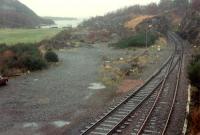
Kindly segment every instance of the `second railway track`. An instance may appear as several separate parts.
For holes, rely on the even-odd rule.
[[[83,135],[106,135],[115,134],[115,133],[119,134],[123,133],[125,128],[133,122],[135,122],[134,128],[131,132],[132,135],[137,135],[142,134],[147,132],[145,131],[151,131],[151,133],[164,134],[171,115],[173,109],[173,105],[175,101],[178,88],[180,75],[182,56],[182,49],[181,45],[177,43],[176,39],[174,38],[174,34],[170,33],[169,36],[175,45],[174,51],[168,59],[159,70],[152,75],[146,82],[146,83],[135,91],[127,95],[124,100],[123,100],[118,104],[116,106],[110,107],[108,112],[103,114],[100,118],[95,121],[97,122],[92,123],[85,129],[81,131]],[[163,126],[163,130],[158,132],[156,128],[155,132],[150,129],[144,129],[150,126],[152,129],[151,120],[155,122],[155,118],[158,114],[160,108],[159,104],[166,103],[167,98],[169,93],[169,97],[173,97],[172,100],[172,104],[168,106],[169,112]],[[169,82],[170,74],[173,74],[177,72],[179,74],[176,79],[177,84],[173,92],[169,92]],[[163,100],[161,101],[160,99],[163,95]],[[162,127],[158,127],[159,130]]]
[[[180,78],[182,63],[182,47],[180,46],[179,45],[177,50],[176,57],[179,57],[178,62],[176,66],[171,75],[169,75],[169,76],[163,84],[159,91],[159,93],[157,95],[156,100],[154,100],[153,105],[148,108],[143,108],[139,111],[146,112],[141,115],[137,115],[138,119],[137,124],[134,124],[138,127],[132,127],[133,129],[131,135],[136,135],[145,134],[152,135],[150,134],[157,135],[164,135],[167,129],[170,119],[173,109],[176,99],[177,94],[179,87]]]

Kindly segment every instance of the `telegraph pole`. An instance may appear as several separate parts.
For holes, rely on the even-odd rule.
[[[147,50],[148,44],[148,29],[149,31],[152,27],[152,25],[148,25],[148,27],[146,27],[145,32],[145,44]]]

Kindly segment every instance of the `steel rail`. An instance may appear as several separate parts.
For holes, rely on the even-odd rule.
[[[121,121],[121,123],[119,123],[109,132],[106,134],[109,135],[113,134],[113,132],[117,130],[117,129],[121,124],[122,123],[124,123],[122,122],[126,121],[127,117],[128,117],[132,114],[145,102],[147,102],[147,101],[152,94],[158,89],[160,85],[162,85],[165,80],[165,77],[169,75],[173,70],[175,68],[178,61],[176,63],[175,61],[175,66],[172,67],[173,59],[172,59],[170,63],[170,67],[169,65],[168,69],[167,73],[168,72],[166,76],[160,81],[159,85],[156,86],[158,87],[155,87],[153,91],[146,97],[145,97],[141,103],[133,110],[125,117],[123,117],[125,118]]]
[[[140,135],[142,132],[148,120],[149,120],[152,113],[156,106],[156,104],[157,104],[161,94],[163,91],[167,80],[170,73],[169,71],[170,69],[169,67],[167,75],[165,77],[163,82],[162,83],[161,88],[160,88],[155,100],[152,107],[151,108],[148,114],[143,122],[143,123],[139,129],[137,133],[137,135]],[[171,61],[170,67],[171,67],[172,63]]]
[[[175,53],[176,49],[176,45],[175,47],[174,51],[175,50],[169,57],[161,67],[161,68],[156,71],[152,76],[148,78],[144,85],[140,87],[133,93],[118,105],[113,109],[109,112],[103,117],[91,126],[80,135],[85,135],[89,133],[91,131],[93,131],[91,130],[97,127],[97,125],[98,125],[107,118],[113,113],[122,105],[124,104],[130,99],[143,88],[152,80],[162,71],[167,64],[169,64],[169,62],[172,63]],[[108,134],[111,134],[116,128],[117,127],[120,125],[121,122],[122,122],[125,120],[126,120],[127,116],[128,118],[130,114],[135,110],[152,94],[154,90],[147,96],[146,97],[134,110],[133,110],[125,117],[124,118],[122,121],[120,121],[120,123],[118,123]],[[155,89],[157,89],[160,85],[164,79],[162,80],[161,80],[159,84]]]
[[[168,126],[169,121],[172,113],[173,109],[176,99],[179,85],[180,77],[182,62],[183,52],[182,54],[183,50],[182,48],[181,51],[181,56],[180,54],[178,61],[179,59],[179,66],[177,76],[175,91],[173,97],[172,105],[171,105],[169,113],[163,130],[161,133],[163,135],[164,135]],[[150,119],[153,112],[158,102],[162,92],[164,89],[165,84],[167,79],[167,77],[166,77],[162,84],[162,87],[160,89],[158,94],[157,95],[156,99],[153,104],[153,105],[148,113],[148,114],[145,118],[145,119],[142,124],[137,133],[136,134],[136,135],[140,135],[143,131],[149,119]]]
[[[172,103],[169,114],[168,115],[165,125],[164,130],[163,128],[162,135],[164,135],[166,133],[168,125],[169,125],[169,122],[174,108],[176,100],[179,87],[180,83],[181,74],[182,68],[183,54],[183,46],[182,48],[182,53],[180,57],[180,60],[178,73],[176,82],[176,86],[174,95]]]

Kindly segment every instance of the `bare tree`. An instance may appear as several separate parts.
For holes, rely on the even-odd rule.
[[[152,14],[157,14],[158,12],[158,5],[155,3],[149,3],[151,4],[147,5],[146,10],[147,13]]]
[[[173,2],[172,0],[161,0],[159,6],[161,10],[168,10],[172,8]]]
[[[192,0],[192,7],[196,10],[200,11],[200,0]]]

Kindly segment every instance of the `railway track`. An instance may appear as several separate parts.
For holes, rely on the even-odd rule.
[[[133,128],[131,135],[149,134],[158,135],[164,135],[166,132],[173,110],[176,100],[177,93],[178,91],[180,78],[181,72],[183,52],[181,46],[178,47],[176,55],[180,58],[179,59],[177,64],[174,70],[170,76],[166,80],[163,84],[156,98],[151,106],[152,107],[146,108],[143,107],[140,111],[145,112],[141,115],[137,115],[138,119],[140,119],[136,122],[135,126],[131,127]],[[174,42],[178,43],[177,41]],[[174,86],[173,84],[174,81]]]
[[[132,135],[136,135],[148,133],[164,134],[167,128],[173,108],[175,101],[179,84],[180,75],[181,71],[182,51],[182,47],[177,44],[176,38],[174,38],[174,34],[169,34],[169,38],[173,41],[172,43],[176,44],[174,47],[174,51],[162,66],[159,70],[158,70],[146,81],[144,85],[137,89],[137,90],[130,93],[121,101],[115,106],[108,108],[110,109],[95,121],[97,122],[92,123],[85,129],[81,131],[81,135],[108,135],[117,133],[118,134],[122,134],[125,128],[131,124],[135,122],[134,128],[131,132]],[[150,124],[157,120],[157,116],[162,105],[166,105],[168,97],[173,97],[172,104],[167,107],[170,110],[167,116],[167,120],[165,121],[165,125],[163,125],[163,132],[158,131],[154,131],[149,128],[156,127]],[[171,74],[175,74],[178,73],[176,80],[176,86],[173,92],[169,91],[169,86],[170,82]],[[157,128],[161,130],[161,127]],[[162,97],[163,101],[160,100]]]

